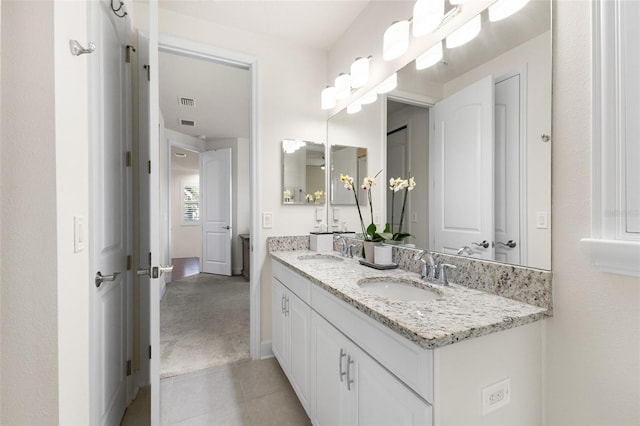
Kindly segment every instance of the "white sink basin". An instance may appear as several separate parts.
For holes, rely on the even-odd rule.
[[[443,296],[435,290],[429,289],[420,283],[409,280],[390,278],[369,278],[358,281],[360,288],[372,294],[385,298],[393,300],[412,301],[430,301],[443,298]]]
[[[298,256],[298,260],[309,262],[325,263],[330,262],[342,262],[344,258],[328,254],[324,254],[318,253],[318,254]]]

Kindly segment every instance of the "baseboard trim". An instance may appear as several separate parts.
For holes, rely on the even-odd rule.
[[[264,341],[266,342],[261,342],[260,355],[260,359],[263,359],[262,360],[274,357],[274,355],[272,349],[272,342],[270,341]]]

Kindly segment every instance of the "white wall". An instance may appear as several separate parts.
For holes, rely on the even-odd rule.
[[[54,100],[54,48],[52,36],[45,42],[39,35],[43,33],[54,35],[54,3],[34,2],[4,2],[2,4],[2,105],[12,105],[11,109],[3,111],[1,124],[2,202],[1,220],[2,226],[2,315],[1,322],[2,356],[0,367],[2,374],[2,424],[49,424],[58,422],[58,293],[56,186],[56,165],[54,160],[56,153]]]
[[[407,201],[407,208],[405,220],[409,226],[405,229],[414,236],[408,242],[415,243],[417,247],[429,247],[429,208],[428,204],[429,196],[428,186],[429,166],[429,109],[410,105],[406,105],[400,110],[393,114],[389,114],[387,120],[387,131],[391,131],[406,125],[407,129],[408,155],[409,155],[408,170],[416,181],[416,187],[409,193]],[[417,217],[417,221],[413,222],[414,213]],[[390,191],[386,191],[389,199],[390,199]],[[400,191],[396,196],[403,195]]]
[[[551,229],[536,229],[536,212],[550,212],[551,194],[551,144],[541,141],[540,134],[551,134],[551,115],[549,109],[551,102],[551,59],[549,52],[551,41],[551,32],[546,32],[515,48],[445,84],[443,89],[445,96],[449,96],[488,75],[498,77],[525,65],[527,82],[526,91],[527,109],[525,138],[527,146],[527,251],[528,255],[526,264],[531,267],[551,269],[551,254],[549,248],[551,244]]]
[[[580,424],[607,425],[640,424],[640,279],[599,272],[591,267],[588,255],[579,243],[580,239],[590,236],[591,184],[591,83],[591,2],[554,1],[553,112],[552,248],[554,315],[548,322],[546,393],[547,419],[549,425],[575,425]]]
[[[2,5],[2,104],[13,107],[3,110],[1,126],[2,235],[1,340],[1,424],[89,424],[89,289],[88,251],[73,254],[73,215],[83,215],[88,226],[87,57],[71,57],[68,48],[69,39],[76,38],[86,42],[86,2],[36,2],[4,1]]]

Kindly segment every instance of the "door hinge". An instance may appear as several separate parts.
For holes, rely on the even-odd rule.
[[[150,81],[150,65],[146,64],[142,67],[146,70],[147,74],[147,80]]]
[[[148,264],[149,268],[151,268],[152,260],[152,254],[150,251],[148,254]]]
[[[132,361],[130,360],[129,359],[126,363],[126,376],[131,376],[132,372]]]
[[[149,159],[148,164],[148,174],[151,174],[151,162]]]
[[[152,347],[153,346],[149,345],[148,350],[148,356],[150,360],[152,357]]]
[[[132,255],[127,255],[126,262],[126,270],[131,270],[132,268],[132,264],[133,258],[132,260]]]
[[[130,45],[126,45],[125,50],[125,61],[126,63],[130,63],[131,61],[131,52],[136,52],[136,50],[134,46]]]
[[[132,153],[131,151],[127,151],[125,155],[125,163],[126,167],[131,167],[132,163]]]

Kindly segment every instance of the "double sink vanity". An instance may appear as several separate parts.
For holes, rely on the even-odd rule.
[[[436,255],[436,262],[457,262],[456,274],[450,276],[451,285],[446,287],[421,279],[415,249],[394,247],[394,260],[401,265],[399,269],[381,271],[361,265],[356,258],[342,257],[339,252],[319,253],[308,250],[308,237],[270,238],[272,281],[272,349],[314,425],[540,424],[542,418],[541,399],[542,320],[551,314],[551,277],[550,272],[444,255]]]

